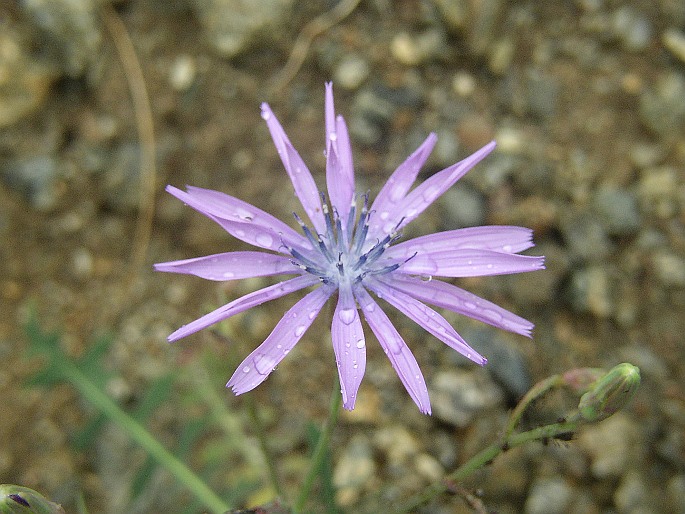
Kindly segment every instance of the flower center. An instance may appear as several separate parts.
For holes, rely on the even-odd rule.
[[[395,230],[381,240],[372,241],[367,239],[369,220],[373,213],[368,211],[368,195],[363,195],[364,201],[357,220],[357,208],[356,201],[352,203],[347,221],[344,225],[335,209],[331,209],[326,201],[325,196],[322,192],[323,210],[326,226],[325,234],[314,234],[298,215],[294,215],[304,234],[313,246],[313,250],[305,252],[290,247],[286,247],[292,258],[292,263],[306,272],[317,276],[323,283],[337,286],[354,284],[362,281],[367,275],[384,274],[393,271],[402,264],[380,259],[386,249],[402,236]]]

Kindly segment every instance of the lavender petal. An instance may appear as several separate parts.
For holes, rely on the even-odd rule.
[[[487,360],[472,348],[468,344],[439,313],[412,297],[387,285],[380,281],[371,279],[367,281],[367,287],[379,296],[385,300],[437,338],[469,359],[482,366],[486,364]]]
[[[348,410],[352,410],[355,405],[358,389],[365,372],[366,358],[366,344],[359,315],[350,286],[340,286],[338,301],[333,317],[331,331],[333,347],[336,357],[343,399],[343,407]]]
[[[534,246],[532,242],[532,230],[523,227],[511,226],[480,226],[435,233],[415,238],[390,247],[384,254],[391,258],[406,259],[417,253],[428,253],[444,251],[453,251],[467,249],[476,249],[489,250],[504,253],[518,253]]]
[[[354,292],[367,322],[384,350],[397,374],[411,397],[417,405],[422,413],[431,415],[431,408],[426,383],[415,357],[393,325],[388,317],[363,287],[358,287]]]
[[[323,233],[325,229],[325,223],[318,189],[312,176],[306,165],[290,141],[268,104],[263,103],[261,107],[262,117],[266,122],[279,155],[294,187],[295,192],[313,225],[319,233]]]
[[[493,141],[481,148],[465,159],[437,173],[426,180],[409,193],[406,197],[397,203],[393,210],[389,212],[388,217],[382,223],[381,232],[387,234],[400,229],[412,221],[448,189],[469,171],[495,148],[495,142]]]
[[[187,336],[225,319],[261,304],[315,284],[319,283],[318,277],[310,275],[302,275],[250,293],[231,302],[183,326],[168,336],[169,342],[173,342]]]
[[[355,184],[351,150],[346,126],[341,116],[336,119],[334,106],[332,82],[326,83],[325,104],[326,150],[326,178],[328,189],[328,195],[331,202],[341,220],[343,229],[347,226],[350,208],[354,195]]]
[[[378,279],[392,287],[426,303],[458,313],[507,331],[530,337],[534,324],[523,318],[493,303],[481,298],[474,294],[448,283],[438,280],[425,281],[418,278],[394,273],[391,277],[379,277]]]
[[[520,273],[544,269],[544,256],[528,256],[475,249],[465,249],[456,251],[442,251],[430,253],[419,252],[400,266],[396,272],[400,273],[420,275],[450,277],[472,277]]]
[[[233,236],[252,245],[275,251],[280,251],[284,243],[290,246],[305,249],[312,249],[311,245],[306,238],[284,223],[264,211],[248,203],[220,192],[203,189],[189,186],[186,192],[172,186],[167,186],[166,190],[171,194],[196,210],[213,220]]]
[[[376,197],[369,212],[375,213],[370,220],[370,232],[375,235],[382,233],[381,229],[387,222],[392,212],[400,201],[403,200],[416,179],[421,168],[428,158],[437,141],[437,134],[431,133],[421,145],[393,172]]]
[[[154,269],[158,271],[189,274],[210,280],[221,281],[285,274],[300,274],[301,270],[294,265],[289,257],[253,251],[241,251],[224,253],[182,260],[154,264]]]
[[[286,312],[266,340],[249,355],[238,367],[226,385],[237,395],[250,391],[262,383],[281,361],[292,349],[311,325],[325,303],[334,291],[332,287],[323,286],[309,293]]]

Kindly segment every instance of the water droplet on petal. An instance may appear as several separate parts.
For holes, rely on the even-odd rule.
[[[264,233],[261,233],[256,236],[255,241],[260,245],[266,247],[270,247],[273,243],[273,237],[268,234]]]
[[[308,315],[308,317],[310,320],[315,318],[318,312],[316,311],[311,311]]]
[[[361,339],[357,341],[356,346],[359,349],[363,349],[365,346],[365,341],[362,339]]]
[[[250,221],[254,218],[253,217],[252,213],[246,210],[239,207],[235,209],[235,215],[239,218],[246,221]]]
[[[504,245],[502,248],[503,251],[508,253],[512,253],[512,246],[510,245]]]
[[[271,115],[269,111],[265,110],[262,110],[261,113],[261,117],[265,120],[269,120]]]
[[[235,276],[236,275],[232,272],[229,271],[225,272],[223,274],[224,279],[225,278],[231,278]]]
[[[329,139],[332,141],[336,141],[337,139],[337,134],[335,132],[331,132],[329,135]]]
[[[396,202],[401,199],[404,193],[402,187],[398,186],[397,186],[392,189],[390,196],[391,201]]]
[[[382,211],[379,216],[381,220],[387,220],[390,214],[388,211]]]
[[[236,233],[236,237],[242,238],[245,237],[246,234],[245,233],[243,230],[236,230],[235,235]]]
[[[305,332],[306,328],[305,326],[299,326],[295,329],[294,333],[296,337],[299,337]]]
[[[339,317],[342,322],[348,325],[352,323],[356,318],[357,314],[355,309],[341,309],[339,312]]]
[[[242,369],[243,373],[249,373],[251,368],[248,366],[244,366]]]
[[[464,307],[470,310],[473,310],[477,308],[476,304],[472,302],[467,302],[469,301],[465,302],[464,303]]]
[[[255,367],[256,371],[263,375],[267,375],[272,371],[276,364],[276,359],[274,356],[264,353],[259,353],[254,356],[253,360]]]
[[[434,201],[436,197],[437,197],[439,193],[439,189],[435,186],[431,186],[426,189],[422,195],[425,201],[430,202]]]

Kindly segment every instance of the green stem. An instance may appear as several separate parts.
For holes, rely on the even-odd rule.
[[[300,492],[292,508],[292,513],[297,514],[301,513],[308,498],[312,487],[324,460],[328,450],[331,436],[339,415],[342,401],[342,397],[340,389],[339,381],[336,374],[334,390],[332,394],[328,418],[322,430],[316,445],[309,470],[305,478]]]
[[[64,359],[60,359],[55,363],[59,368],[63,376],[73,384],[84,397],[124,430],[127,434],[182,483],[208,508],[215,514],[222,514],[229,510],[229,506],[208,487],[205,482],[167,450],[140,424],[125,412],[108,396],[103,392],[83,373],[72,363]]]
[[[277,472],[275,465],[275,460],[268,446],[266,430],[257,410],[253,399],[253,395],[248,395],[247,402],[249,414],[253,422],[253,426],[255,430],[268,472],[269,478],[273,488],[279,498],[284,498],[283,491],[281,487]]]
[[[550,390],[563,384],[561,375],[554,375],[537,383],[524,395],[510,415],[508,423],[504,433],[504,439],[508,438],[512,435],[524,412],[533,402]]]
[[[524,432],[511,435],[499,443],[493,443],[474,456],[452,473],[439,482],[430,486],[411,498],[404,504],[394,511],[398,513],[413,512],[420,506],[448,491],[448,483],[460,481],[471,475],[472,473],[488,464],[500,454],[508,450],[532,441],[548,439],[566,433],[575,431],[579,423],[566,421],[540,427]]]

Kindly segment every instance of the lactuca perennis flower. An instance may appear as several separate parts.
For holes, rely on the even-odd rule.
[[[426,304],[453,311],[509,331],[529,336],[533,327],[529,321],[436,277],[466,277],[518,273],[543,269],[544,257],[517,255],[532,246],[532,230],[513,226],[487,226],[444,231],[401,242],[401,231],[496,146],[493,141],[465,159],[437,173],[410,190],[437,139],[433,134],[395,170],[370,206],[368,195],[357,196],[350,142],[344,118],[335,115],[332,84],[327,83],[325,98],[325,135],[327,195],[319,190],[309,170],[267,104],[262,104],[261,111],[295,191],[309,219],[309,225],[296,214],[299,232],[255,206],[220,192],[190,186],[185,192],[169,185],[167,191],[223,227],[232,236],[267,251],[237,251],[155,265],[158,271],[192,274],[210,280],[223,281],[262,276],[296,275],[237,299],[180,328],[168,337],[172,342],[253,307],[302,289],[314,287],[287,311],[264,342],[244,360],[227,383],[236,395],[247,392],[260,385],[299,341],[329,299],[337,296],[331,331],[345,409],[353,410],[366,363],[366,341],[359,314],[360,310],[390,360],[404,386],[423,414],[432,412],[425,380],[410,349],[369,291],[403,313],[441,341],[482,366],[487,360],[472,349],[441,315]]]

